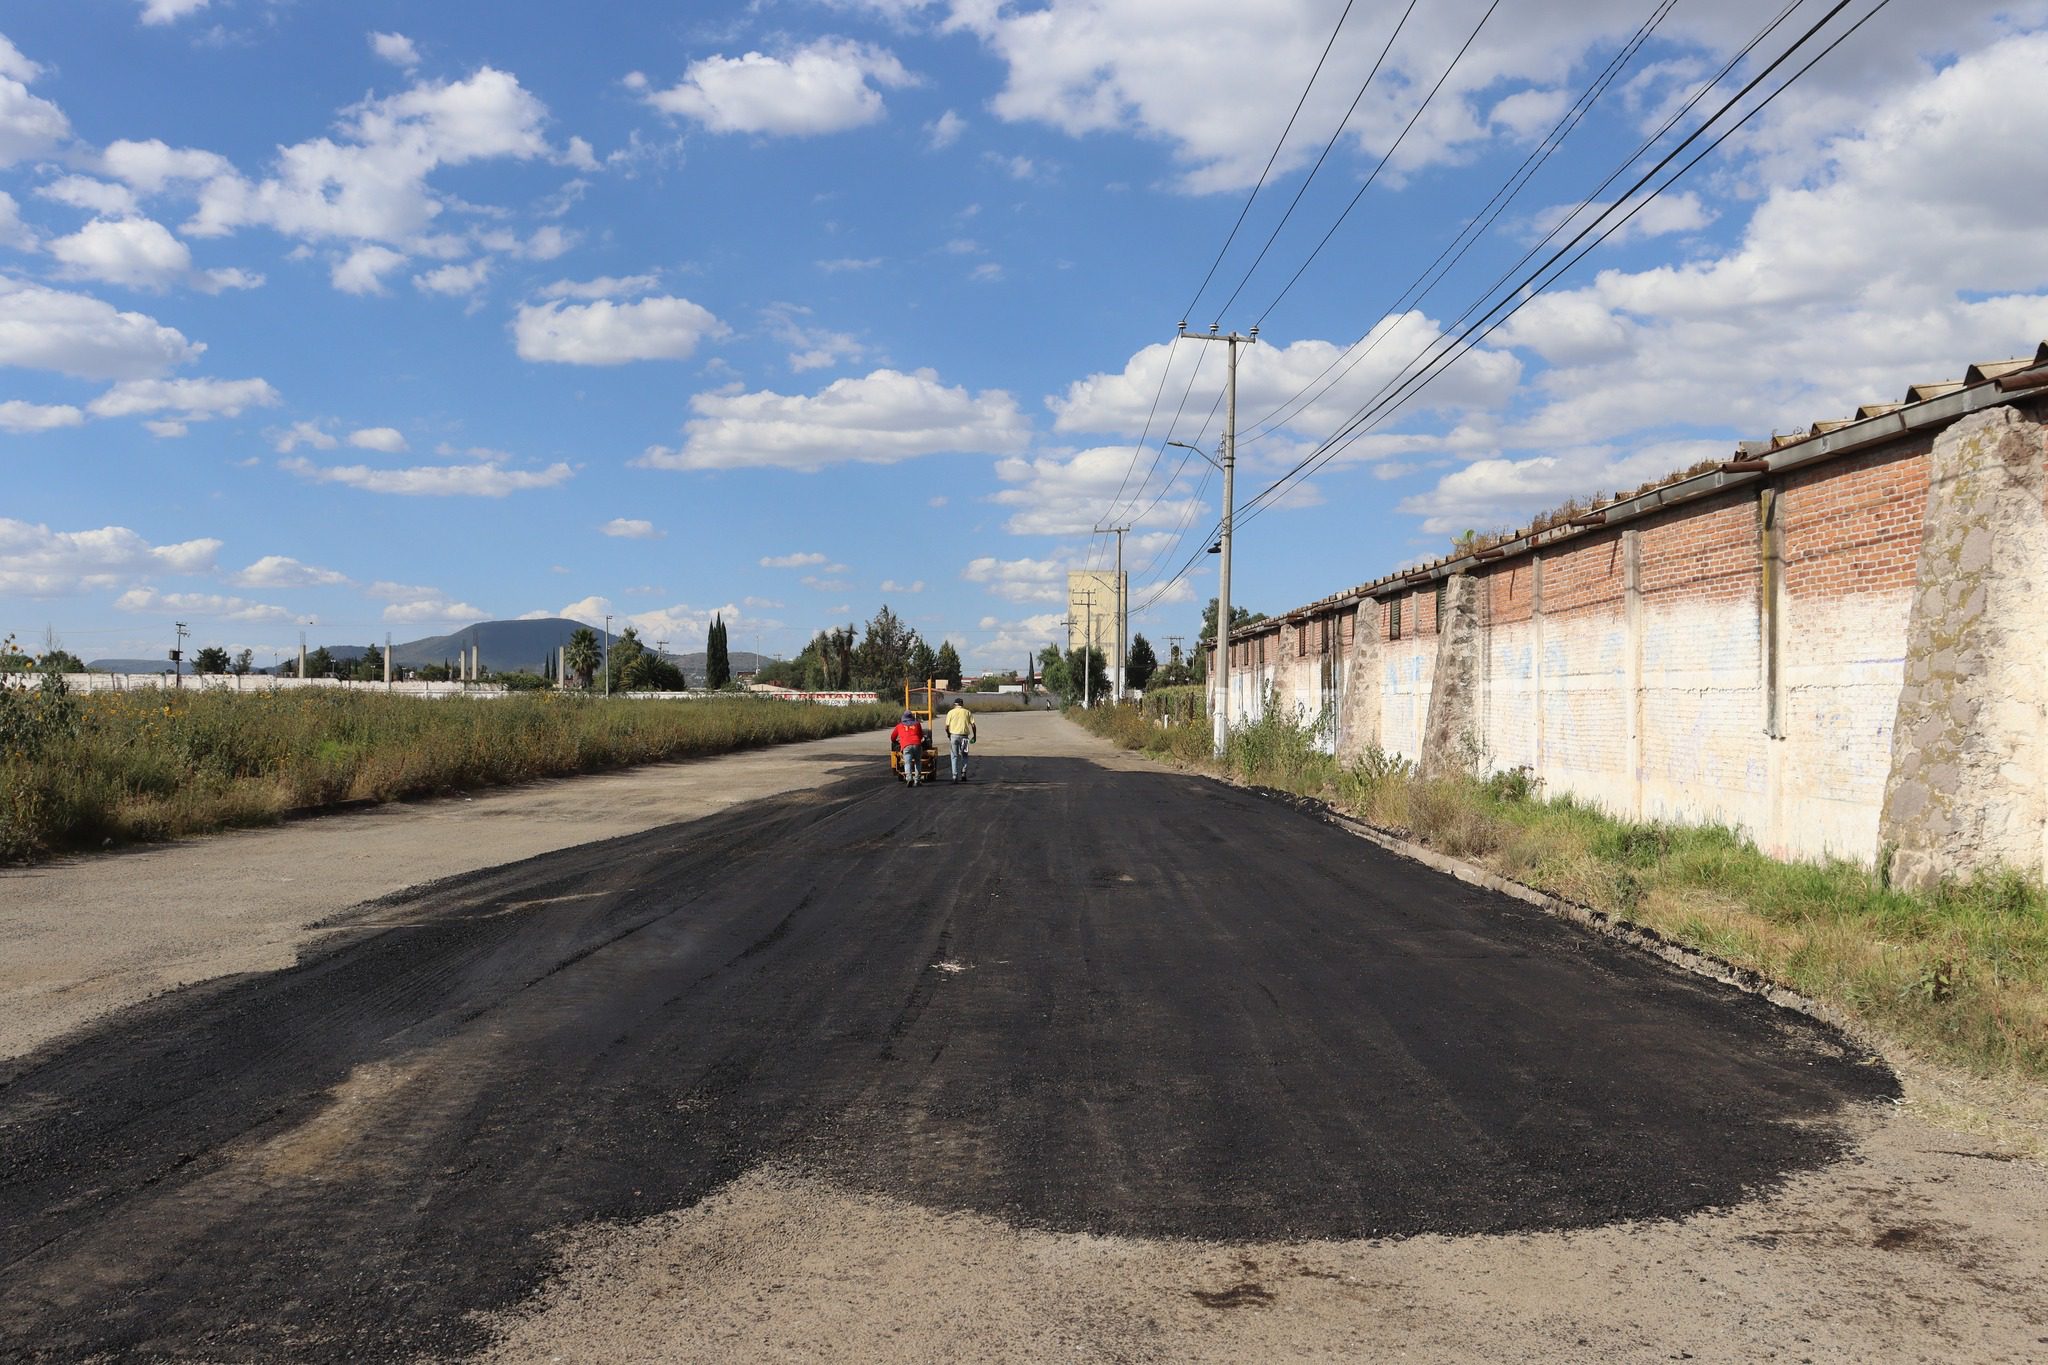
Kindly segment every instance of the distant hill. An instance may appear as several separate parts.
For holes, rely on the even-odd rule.
[[[392,644],[393,661],[402,668],[417,668],[444,663],[454,666],[472,645],[478,646],[483,666],[491,672],[542,671],[583,624],[569,618],[480,622],[453,633]],[[168,660],[102,659],[88,662],[89,668],[111,672],[155,674],[169,672]],[[706,656],[702,650],[688,654],[669,653],[667,657],[697,685],[704,683]],[[734,673],[754,672],[765,659],[749,651],[732,651],[729,658]],[[330,643],[325,646],[334,660],[352,662],[364,656],[366,645]],[[288,654],[277,670],[288,675],[295,669],[296,654]]]

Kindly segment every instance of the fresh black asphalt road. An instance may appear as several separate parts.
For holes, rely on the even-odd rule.
[[[1383,852],[1287,805],[1199,778],[1088,757],[1086,746],[1030,742],[1067,724],[1047,716],[1011,721],[1019,738],[972,783],[907,790],[885,781],[883,754],[824,788],[476,874],[353,912],[294,969],[219,981],[170,995],[0,1070],[0,1358],[376,1359],[455,1354],[481,1343],[472,1313],[512,1305],[541,1282],[564,1229],[682,1207],[771,1158],[857,1188],[1056,1230],[1232,1241],[1551,1229],[1667,1216],[1727,1203],[1839,1155],[1843,1106],[1895,1093],[1889,1072],[1824,1028]]]

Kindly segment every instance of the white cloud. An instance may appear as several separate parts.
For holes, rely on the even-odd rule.
[[[233,173],[231,162],[216,153],[194,148],[173,148],[159,139],[144,141],[118,140],[108,146],[100,157],[104,171],[144,195],[155,195],[178,183],[196,184]]]
[[[414,277],[414,284],[420,291],[452,296],[459,296],[473,293],[485,283],[492,269],[489,257],[481,257],[465,265],[447,265]]]
[[[253,602],[238,597],[198,593],[163,593],[153,588],[143,587],[127,590],[114,601],[115,608],[124,612],[170,614],[190,619],[210,619],[243,622],[280,623],[295,619],[293,613],[280,606]]]
[[[334,449],[339,443],[337,439],[313,421],[299,421],[281,433],[272,436],[273,449],[280,453],[290,453],[302,445],[322,450]]]
[[[817,566],[827,562],[827,555],[815,552],[799,552],[776,556],[762,557],[759,561],[760,567],[775,568],[795,568]]]
[[[26,85],[41,74],[41,68],[24,56],[2,37],[0,43],[6,43],[5,51],[0,53],[0,167],[42,155],[58,147],[71,135],[68,121],[57,105],[30,93]]]
[[[310,240],[343,239],[409,246],[426,234],[445,206],[427,184],[435,170],[489,160],[532,160],[553,155],[542,132],[548,111],[512,74],[486,66],[460,82],[422,82],[402,92],[346,109],[339,137],[324,137],[280,148],[272,177],[255,182],[231,171],[214,175],[200,187],[196,212],[185,228],[188,235],[217,237],[247,226],[267,226],[285,234]]]
[[[1030,437],[1029,425],[1008,393],[994,389],[971,395],[965,388],[943,386],[934,370],[923,369],[909,373],[880,368],[863,378],[838,379],[814,396],[790,396],[768,391],[732,394],[699,394],[690,401],[695,416],[685,426],[686,441],[678,451],[654,446],[634,463],[642,467],[685,469],[768,467],[814,470],[842,462],[889,463],[935,453],[1007,454],[1023,449]]]
[[[1877,104],[1843,105],[1825,89],[1812,96],[1848,132],[1817,139],[1812,109],[1790,98],[1783,128],[1768,124],[1758,135],[1764,158],[1732,170],[1758,180],[1754,209],[1734,244],[1646,270],[1604,269],[1589,282],[1538,297],[1493,338],[1547,361],[1517,410],[1481,429],[1474,460],[1401,505],[1433,530],[1509,524],[1564,497],[1631,487],[1689,464],[1695,446],[1669,444],[1673,429],[1729,433],[1698,448],[1724,454],[1732,438],[1802,427],[1819,418],[1846,416],[1860,403],[1897,399],[1909,380],[1958,376],[1968,361],[2030,353],[2048,330],[2048,269],[2038,248],[2038,197],[2020,188],[2048,182],[2048,148],[2017,142],[1995,177],[1972,171],[1987,137],[2048,118],[2048,87],[2036,77],[2048,63],[2048,33],[2010,35],[1893,85]]]
[[[37,248],[36,233],[21,220],[18,202],[9,194],[0,190],[0,246],[27,251]]]
[[[926,586],[924,580],[917,580],[907,584],[890,579],[885,579],[879,586],[882,592],[915,594],[923,592]]]
[[[318,466],[300,456],[280,460],[280,467],[314,482],[339,484],[377,493],[412,496],[459,496],[504,497],[513,492],[558,486],[573,477],[574,470],[567,463],[557,463],[540,470],[511,470],[490,462],[381,469],[364,466]]]
[[[600,527],[601,533],[609,537],[633,539],[663,539],[666,533],[657,529],[650,520],[639,519],[615,518]]]
[[[628,298],[648,293],[659,287],[659,274],[649,273],[622,277],[607,276],[587,281],[557,280],[539,291],[541,297],[548,299],[579,299],[583,300]]]
[[[49,251],[64,265],[66,275],[143,289],[160,290],[185,274],[191,266],[190,249],[160,224],[148,218],[135,217],[119,219],[95,219],[75,233],[50,242]]]
[[[205,293],[217,294],[232,290],[245,290],[259,288],[265,283],[265,276],[234,267],[208,269],[193,280],[194,285]]]
[[[1057,561],[1026,558],[1003,560],[991,556],[976,558],[967,564],[960,575],[965,581],[982,585],[991,595],[1013,602],[1064,602],[1066,598],[1066,580],[1067,566]]]
[[[379,245],[367,245],[355,249],[335,264],[331,271],[331,283],[337,290],[353,294],[382,294],[384,290],[384,276],[407,262],[407,255]]]
[[[818,269],[828,274],[867,271],[878,267],[884,262],[880,256],[867,258],[839,258],[820,260],[815,263]]]
[[[369,36],[370,46],[377,57],[396,66],[408,70],[419,65],[421,59],[416,47],[411,39],[400,33],[372,32]]]
[[[206,8],[211,0],[141,0],[141,21],[146,25],[168,25]]]
[[[0,592],[35,597],[59,596],[109,588],[166,573],[191,574],[211,571],[222,543],[216,539],[199,539],[156,547],[130,528],[111,526],[80,532],[54,532],[48,526],[0,517]]]
[[[402,433],[392,427],[375,427],[355,430],[348,435],[349,446],[392,454],[408,451],[408,444]]]
[[[644,95],[648,103],[671,115],[690,118],[714,132],[807,135],[835,132],[872,123],[884,117],[884,103],[875,85],[897,89],[916,81],[887,50],[826,37],[779,58],[752,51],[740,57],[713,56],[693,63],[676,86]]]
[[[776,304],[762,311],[769,333],[790,349],[788,364],[792,371],[801,372],[860,360],[867,352],[867,347],[852,334],[806,325],[810,310],[797,305]]]
[[[529,361],[612,366],[640,360],[684,359],[693,354],[702,339],[727,336],[729,329],[706,309],[684,298],[656,295],[626,304],[603,299],[585,304],[565,304],[559,301],[520,306],[513,327],[518,355]]]
[[[942,150],[955,144],[965,131],[968,123],[949,108],[937,119],[925,125],[928,147],[932,150]]]
[[[1143,482],[1150,456],[1140,458],[1133,475],[1133,449],[1127,445],[1090,448],[1068,457],[1007,458],[997,462],[995,472],[1009,486],[988,499],[1013,510],[1004,525],[1011,534],[1066,535],[1090,533],[1113,510],[1141,527],[1171,526],[1194,520],[1206,507],[1184,492],[1153,498],[1175,466],[1165,460],[1151,482]]]
[[[450,622],[473,622],[489,618],[490,612],[465,602],[445,597],[435,596],[390,604],[383,609],[382,616],[386,622],[396,624],[428,624]]]
[[[273,387],[262,379],[226,380],[180,378],[124,380],[88,404],[91,415],[101,418],[135,417],[168,412],[179,421],[203,421],[217,416],[236,417],[251,406],[274,406],[281,400]]]
[[[991,262],[985,262],[974,267],[969,274],[969,279],[974,282],[985,283],[1000,282],[1005,276],[1004,268],[999,264]]]
[[[0,431],[16,434],[25,434],[81,425],[85,419],[79,408],[69,405],[40,405],[20,400],[0,401]]]
[[[134,193],[128,186],[76,174],[64,176],[36,189],[37,196],[105,216],[122,217],[136,213],[139,208]]]
[[[5,35],[0,35],[0,77],[32,84],[40,75],[42,70],[40,65],[27,58]]]
[[[336,571],[309,565],[289,556],[271,555],[260,558],[243,569],[228,575],[228,581],[236,586],[247,588],[297,588],[347,585],[350,581],[347,576]]]
[[[137,312],[121,312],[101,300],[85,295],[52,289],[0,276],[0,363],[53,371],[85,379],[126,379],[159,374],[172,367],[196,359],[205,347],[189,341],[179,332]]]
[[[749,596],[743,599],[744,605],[751,608],[771,610],[784,608],[786,604],[779,600]]]
[[[971,643],[963,652],[963,658],[977,668],[1018,669],[1029,659],[1034,664],[1039,651],[1048,644],[1063,643],[1067,633],[1059,612],[1049,612],[1016,619],[1003,619],[992,616],[981,617],[978,628],[991,634],[979,642]]]

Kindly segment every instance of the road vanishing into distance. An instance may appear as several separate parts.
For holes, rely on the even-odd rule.
[[[1239,1245],[1588,1228],[1728,1206],[1843,1154],[1842,1114],[1897,1093],[1890,1071],[1822,1026],[1400,859],[1278,800],[1099,753],[1057,716],[989,717],[975,781],[907,790],[888,781],[881,736],[868,763],[833,754],[824,786],[431,884],[344,914],[289,969],[219,978],[127,1010],[0,1066],[0,1358],[17,1359],[373,1360],[458,1357],[491,1345],[490,1320],[537,1291],[568,1233],[683,1210],[768,1166],[866,1198],[1043,1233]]]

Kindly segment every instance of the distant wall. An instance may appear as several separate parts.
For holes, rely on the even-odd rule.
[[[1589,529],[1471,568],[1479,620],[1469,647],[1479,683],[1466,736],[1483,769],[1530,768],[1550,794],[1569,793],[1627,817],[1734,825],[1776,855],[1874,860],[1889,846],[1880,830],[1911,636],[1964,678],[1991,677],[1940,694],[1967,698],[1972,736],[1992,725],[2048,735],[2048,607],[2038,593],[2008,594],[1994,622],[1972,625],[1947,598],[1919,593],[1930,575],[1952,583],[1966,537],[1925,525],[1936,440],[1956,479],[1984,460],[2031,460],[2037,476],[2048,464],[2041,398],[1998,407],[1997,444],[1968,434],[1983,423],[1894,440],[1606,528]],[[1256,717],[1267,702],[1303,719],[1325,718],[1329,745],[1352,754],[1370,743],[1421,762],[1439,656],[1438,588],[1390,586],[1298,611],[1233,640],[1235,715]],[[2032,584],[2048,522],[2034,481],[2003,478],[1994,528],[1975,538],[1978,574]],[[2048,849],[2048,772],[1985,781],[1986,758],[1961,761],[1992,805],[2021,803],[1972,820],[2004,824],[1998,847]],[[2013,747],[1954,740],[1966,754]],[[1990,494],[1957,493],[1972,508]],[[1376,668],[1377,687],[1351,670]]]

